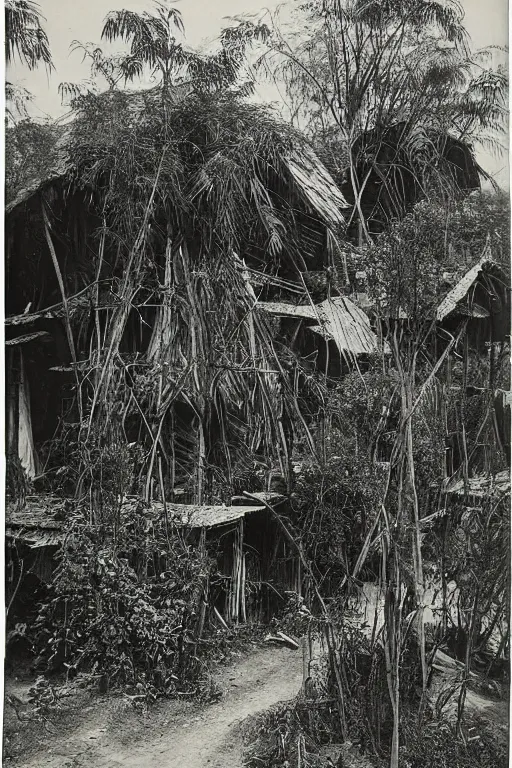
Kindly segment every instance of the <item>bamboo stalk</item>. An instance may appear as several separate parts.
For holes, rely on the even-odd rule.
[[[101,359],[101,354],[103,346],[103,341],[101,337],[101,328],[99,312],[99,285],[103,263],[105,240],[105,229],[102,233],[100,243],[98,265],[95,284],[95,325],[97,346],[96,353],[98,368],[96,372],[96,385],[99,380],[99,366]]]
[[[163,457],[159,456],[158,467],[159,472],[160,490],[163,507],[166,538],[169,550],[170,550],[169,527],[169,522],[165,491],[163,474],[162,465],[162,458]]]
[[[201,640],[204,629],[207,608],[208,604],[209,584],[209,579],[207,575],[204,583],[201,601],[199,618],[197,631],[196,636],[197,641]]]
[[[246,553],[243,553],[242,558],[242,562],[241,593],[241,616],[243,623],[247,623],[246,602]]]
[[[166,151],[165,147],[162,153],[150,196],[146,207],[143,220],[133,246],[129,254],[128,262],[124,270],[123,277],[119,293],[120,302],[113,314],[110,326],[109,338],[105,340],[106,353],[104,363],[101,369],[101,375],[96,387],[90,409],[87,437],[89,437],[93,422],[93,417],[98,403],[103,396],[110,383],[113,359],[118,351],[121,340],[132,305],[139,288],[136,284],[136,279],[143,256],[142,248],[146,234],[149,219],[161,174]],[[133,271],[134,263],[136,267],[134,276]]]
[[[8,605],[6,607],[6,619],[8,618],[10,610],[18,592],[21,585],[24,574],[24,560],[22,557],[19,561],[21,565],[20,570],[19,576],[15,587],[10,597]]]
[[[77,358],[72,329],[68,302],[62,274],[53,243],[50,232],[50,225],[46,210],[44,201],[42,199],[41,206],[45,235],[55,272],[61,295],[65,318],[65,326],[68,343],[73,364],[77,388],[77,402],[80,420],[80,425],[82,422],[82,397],[78,371],[77,366]]]

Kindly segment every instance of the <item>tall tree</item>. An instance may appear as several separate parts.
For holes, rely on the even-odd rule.
[[[221,48],[218,52],[203,56],[187,48],[183,42],[185,30],[181,14],[168,0],[156,0],[153,13],[146,12],[140,13],[127,10],[112,11],[106,18],[101,37],[109,42],[119,39],[130,43],[129,66],[125,71],[126,80],[132,80],[146,68],[153,78],[159,78],[164,90],[176,85],[193,84],[195,90],[211,91],[236,85],[243,71],[245,46],[253,39],[263,37],[268,29],[264,26],[250,25],[250,30],[244,29],[244,33],[223,39]]]
[[[478,185],[475,162],[469,147],[474,140],[488,141],[498,150],[498,135],[505,125],[507,76],[503,70],[489,67],[489,52],[472,56],[461,5],[455,0],[440,2],[429,0],[312,0],[296,8],[288,27],[274,18],[267,48],[259,62],[271,77],[285,84],[293,119],[329,148],[332,165],[337,167],[352,193],[354,215],[361,223],[367,239],[371,238],[368,223],[377,207],[380,216],[402,215],[405,199],[413,202],[434,183],[445,188],[473,188]]]
[[[17,58],[30,69],[34,69],[41,63],[49,70],[53,67],[48,38],[42,24],[43,19],[38,5],[30,0],[4,0],[5,18],[5,49],[6,65],[12,64]],[[10,124],[15,124],[19,118],[28,119],[27,105],[32,99],[32,94],[26,89],[7,80],[5,84],[5,92],[7,105],[6,110],[7,119]]]

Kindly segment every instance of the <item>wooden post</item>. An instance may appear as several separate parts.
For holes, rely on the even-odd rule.
[[[241,580],[241,618],[244,623],[248,622],[247,621],[246,604],[246,553],[242,553],[241,568],[241,574],[242,572]]]
[[[242,558],[243,536],[243,519],[242,517],[236,529],[233,544],[233,562],[231,578],[231,590],[230,613],[230,617],[234,622],[238,622],[240,616],[242,597],[241,593],[242,587]]]
[[[238,531],[237,554],[238,563],[237,574],[237,591],[236,614],[236,622],[240,621],[242,614],[241,608],[243,599],[242,593],[243,585],[243,547],[244,525],[243,516],[240,520]]]
[[[19,443],[19,402],[20,380],[20,351],[18,346],[7,348],[6,355],[7,412],[6,417],[6,451],[7,455],[17,456]]]
[[[303,673],[303,684],[304,691],[305,693],[306,683],[309,677],[309,646],[307,636],[303,636],[301,640],[302,649]]]

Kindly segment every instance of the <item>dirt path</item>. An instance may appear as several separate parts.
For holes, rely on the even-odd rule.
[[[240,723],[246,718],[296,695],[301,685],[302,661],[300,651],[293,651],[282,648],[257,649],[218,674],[217,681],[224,693],[219,702],[202,708],[179,702],[164,702],[155,707],[146,718],[129,710],[116,707],[112,699],[95,699],[92,706],[78,714],[76,726],[61,733],[48,734],[31,755],[23,760],[12,761],[8,764],[20,768],[142,768],[242,768]]]

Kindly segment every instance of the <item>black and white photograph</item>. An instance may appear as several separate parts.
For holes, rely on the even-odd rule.
[[[509,5],[507,0],[63,0],[4,0],[4,163],[2,432],[4,440],[0,470],[4,513],[2,765],[12,768],[509,768],[511,556],[511,246],[509,136]]]

